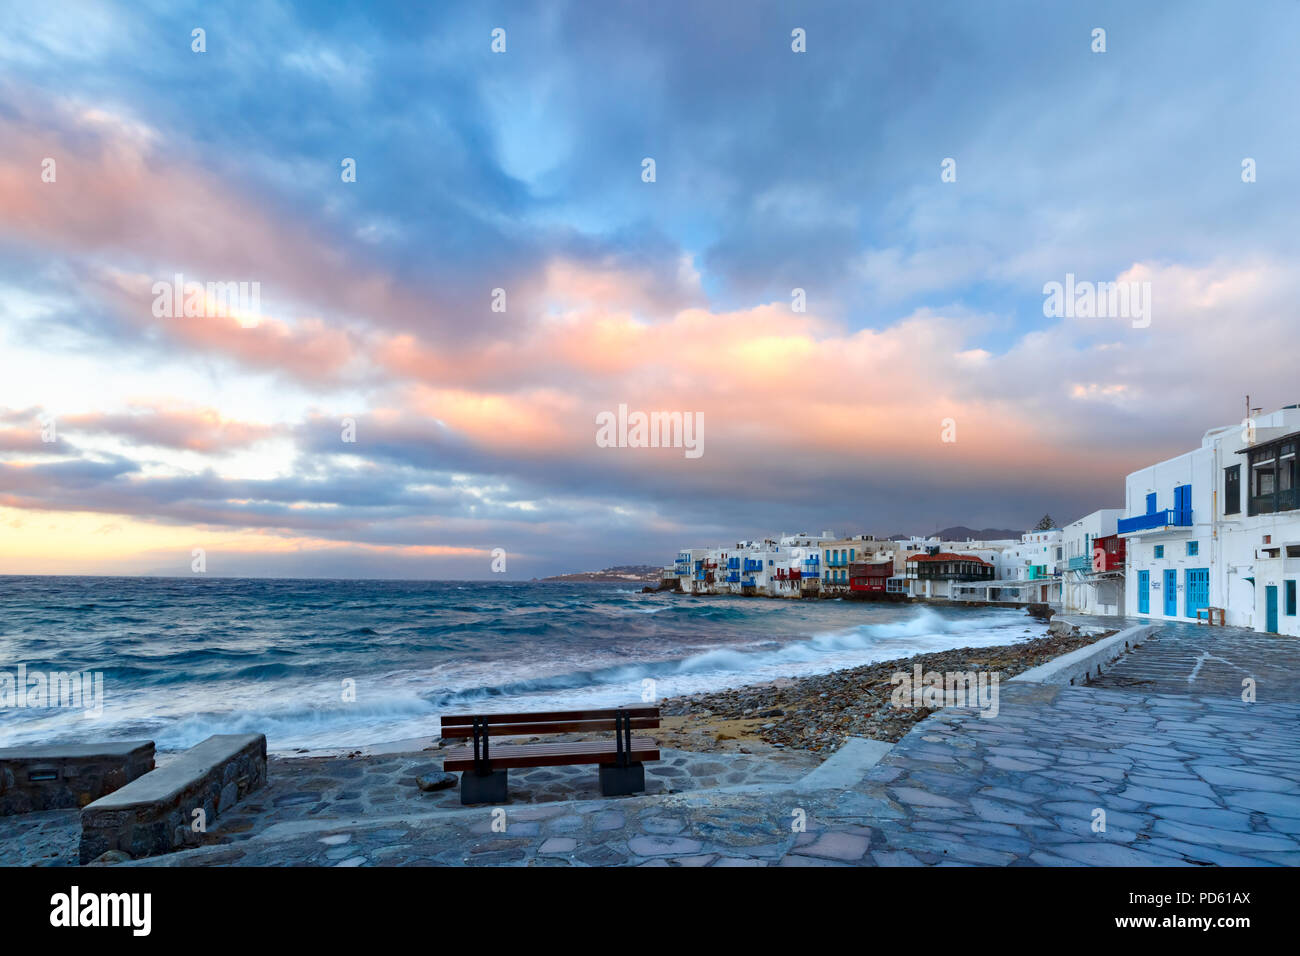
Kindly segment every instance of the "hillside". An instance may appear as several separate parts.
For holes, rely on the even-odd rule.
[[[620,583],[657,584],[660,580],[661,568],[650,565],[626,565],[612,567],[597,571],[578,572],[535,579],[541,582]]]

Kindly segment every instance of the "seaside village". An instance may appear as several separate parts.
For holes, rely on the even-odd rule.
[[[1099,509],[1062,527],[1026,532],[1019,539],[948,541],[930,537],[878,540],[871,535],[795,534],[721,547],[684,549],[663,572],[664,585],[691,594],[732,594],[784,598],[829,597],[981,603],[1047,604],[1068,612],[1232,625],[1300,637],[1296,582],[1300,579],[1300,496],[1297,491],[1296,445],[1300,442],[1300,405],[1289,406],[1206,432],[1198,448],[1127,475],[1122,507]]]

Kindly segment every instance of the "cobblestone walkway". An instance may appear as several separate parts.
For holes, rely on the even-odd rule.
[[[130,865],[376,865],[433,864],[762,866],[909,865],[1300,865],[1300,704],[1281,678],[1300,664],[1300,644],[1231,629],[1173,626],[1117,664],[1100,687],[1065,687],[1013,682],[1002,684],[998,717],[987,719],[974,710],[951,708],[924,720],[854,786],[808,793],[779,780],[726,787],[726,770],[689,775],[721,786],[617,799],[574,799],[504,807],[411,809],[374,804],[352,822],[299,812],[270,825],[276,798],[249,812],[259,824],[245,838]],[[1256,678],[1259,702],[1241,700],[1242,676]],[[1232,664],[1207,671],[1206,651]],[[687,763],[716,762],[716,755],[690,755]]]
[[[1141,646],[1140,652],[1124,656],[1102,677],[1093,681],[1092,687],[1133,688],[1143,692],[1202,695],[1240,699],[1244,679],[1253,678],[1258,702],[1300,702],[1300,640],[1242,629],[1190,624],[1169,624]]]

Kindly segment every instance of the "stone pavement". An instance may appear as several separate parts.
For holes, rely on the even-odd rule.
[[[239,842],[258,836],[277,824],[301,822],[331,826],[350,821],[371,821],[399,815],[445,814],[460,807],[458,787],[422,793],[416,785],[416,777],[440,770],[441,760],[436,750],[415,753],[389,754],[360,758],[270,756],[267,787],[255,792],[217,820],[209,839],[223,843]],[[647,795],[668,795],[685,791],[737,786],[787,788],[823,763],[820,756],[799,750],[770,750],[762,755],[738,752],[698,753],[662,748],[659,762],[647,765]],[[65,810],[0,817],[0,858],[12,865],[78,865],[79,811]],[[510,771],[511,805],[591,800],[601,804],[596,767],[587,766],[519,769]]]
[[[513,776],[511,805],[460,808],[454,790],[426,794],[414,789],[414,773],[437,756],[425,754],[328,764],[281,761],[263,798],[220,820],[213,845],[123,865],[389,865],[676,866],[999,865],[1300,865],[1300,699],[1286,678],[1300,669],[1300,642],[1236,629],[1172,625],[1116,663],[1096,686],[1052,686],[1022,682],[1001,683],[996,718],[968,708],[945,708],[922,721],[878,763],[842,761],[834,773],[814,773],[815,756],[673,753],[652,779],[652,794],[599,799],[590,767]],[[1257,702],[1242,701],[1244,678],[1255,680]]]
[[[1127,655],[1115,663],[1103,677],[1093,681],[1092,686],[1133,689],[1148,692],[1240,698],[1244,678],[1255,680],[1257,703],[1279,702],[1300,703],[1300,641],[1294,638],[1235,628],[1177,623],[1165,625],[1143,645],[1140,653]]]

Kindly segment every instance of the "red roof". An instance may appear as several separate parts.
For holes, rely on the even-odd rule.
[[[960,561],[977,563],[986,566],[992,566],[992,564],[974,555],[967,555],[952,553],[939,553],[934,555],[924,554],[919,554],[907,557],[906,561]]]

